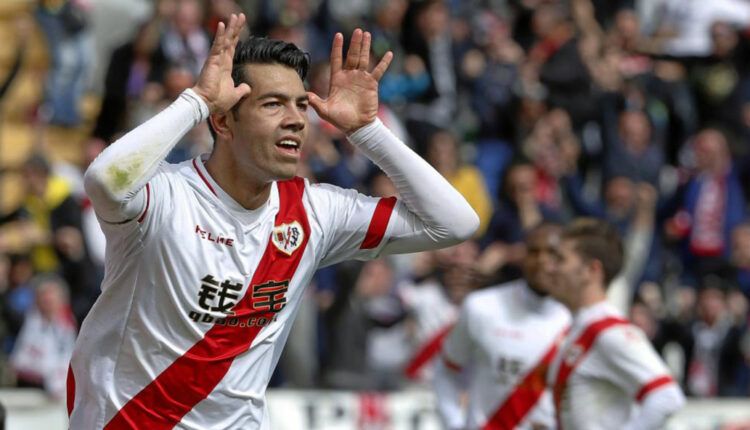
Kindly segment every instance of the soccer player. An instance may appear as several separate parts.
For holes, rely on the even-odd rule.
[[[524,279],[471,293],[464,301],[458,321],[443,345],[443,360],[438,365],[434,383],[440,415],[448,429],[536,429],[553,428],[555,421],[551,394],[546,388],[546,370],[554,355],[557,343],[570,320],[569,313],[565,307],[547,295],[555,283],[553,273],[559,239],[560,227],[552,224],[542,224],[531,231],[526,238],[527,251],[522,263]],[[469,392],[466,408],[462,407],[461,400],[464,391]]]
[[[270,429],[264,393],[280,355],[306,287],[317,268],[347,259],[370,259],[385,253],[411,252],[448,246],[471,237],[478,226],[478,217],[456,190],[376,119],[378,82],[393,56],[390,52],[370,71],[370,34],[355,29],[345,60],[342,53],[343,35],[337,34],[332,43],[330,91],[326,100],[305,91],[303,84],[309,57],[290,43],[256,37],[238,43],[245,15],[233,15],[227,25],[220,24],[210,54],[194,87],[182,93],[173,104],[108,147],[91,165],[85,174],[85,186],[107,238],[106,273],[100,297],[82,326],[69,373],[70,428],[80,429]],[[328,185],[313,185],[295,175],[308,131],[307,106],[334,125],[391,177],[402,198],[377,199]],[[212,153],[173,166],[162,161],[173,146],[194,126],[207,118],[216,139]]]
[[[668,418],[684,405],[684,395],[669,373],[667,368],[642,331],[630,323],[611,305],[606,302],[606,287],[620,270],[623,258],[623,248],[619,236],[612,226],[602,221],[591,219],[578,219],[564,229],[560,246],[560,255],[556,271],[557,286],[549,292],[570,310],[573,318],[570,329],[549,369],[547,381],[552,388],[559,428],[566,430],[605,430],[618,429],[639,430],[660,429]]]

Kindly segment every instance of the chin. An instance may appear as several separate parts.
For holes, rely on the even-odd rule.
[[[277,171],[275,175],[274,176],[276,181],[283,181],[293,179],[296,175],[296,166],[294,170],[288,170],[286,169],[282,171]]]

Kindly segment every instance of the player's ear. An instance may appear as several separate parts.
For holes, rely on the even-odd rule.
[[[217,137],[220,137],[225,140],[231,140],[233,136],[232,130],[229,126],[229,117],[228,113],[224,112],[225,113],[214,113],[209,116],[208,120],[216,133]]]
[[[593,276],[603,284],[604,284],[605,280],[605,273],[603,264],[600,260],[596,259],[591,259],[587,265],[587,271],[589,272],[589,276]]]

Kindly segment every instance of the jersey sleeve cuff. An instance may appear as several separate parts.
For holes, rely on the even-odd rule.
[[[376,117],[374,121],[356,130],[347,136],[350,142],[358,146],[365,143],[384,129],[386,128],[380,119]]]
[[[193,108],[194,113],[193,116],[195,120],[196,125],[201,122],[207,119],[209,115],[209,110],[208,106],[202,97],[201,97],[191,89],[187,88],[180,96],[180,99],[187,100]]]

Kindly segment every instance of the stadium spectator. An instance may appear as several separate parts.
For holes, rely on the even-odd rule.
[[[744,315],[738,319],[730,310],[730,292],[724,280],[714,275],[705,278],[698,293],[696,318],[683,326],[674,339],[680,343],[685,353],[685,379],[684,384],[689,395],[699,397],[730,396],[748,396],[746,352],[742,347],[742,342],[747,330],[747,301],[742,297],[734,297],[734,305],[744,302]]]
[[[511,163],[506,172],[506,178],[503,182],[503,191],[498,208],[493,215],[486,234],[483,240],[484,249],[477,265],[479,271],[490,282],[503,282],[519,277],[520,271],[520,263],[525,253],[524,241],[528,232],[543,221],[562,221],[562,216],[560,212],[544,204],[538,196],[538,172],[528,160],[520,159]]]
[[[26,316],[9,361],[16,373],[18,386],[43,388],[49,395],[59,400],[64,398],[67,373],[76,337],[76,324],[69,306],[67,287],[62,279],[54,275],[41,275],[32,281],[34,285],[35,305]]]
[[[87,9],[91,7],[87,0],[40,0],[36,15],[37,21],[43,30],[51,59],[51,66],[45,86],[44,120],[52,124],[67,127],[79,126],[81,120],[79,105],[85,89],[89,68],[93,61],[90,35],[88,27]]]
[[[736,171],[732,163],[726,138],[721,132],[715,129],[707,129],[700,132],[695,138],[693,144],[695,171],[677,193],[672,205],[677,206],[677,213],[667,225],[667,233],[669,238],[680,240],[682,264],[684,269],[683,276],[688,285],[695,285],[704,276],[726,265],[731,248],[731,232],[744,218],[746,211],[746,204]],[[669,205],[662,210],[669,211]]]
[[[437,130],[429,139],[426,150],[425,159],[463,195],[478,215],[480,220],[480,226],[475,235],[479,236],[483,235],[487,228],[492,212],[492,203],[485,184],[484,179],[476,167],[463,163],[460,157],[459,144],[455,136],[446,130]]]
[[[92,135],[107,142],[112,141],[115,135],[128,129],[131,122],[129,118],[130,112],[148,86],[160,86],[163,79],[167,60],[159,46],[159,27],[157,21],[151,20],[141,25],[132,40],[114,50],[109,61],[105,78],[104,94],[102,100],[102,106]]]

